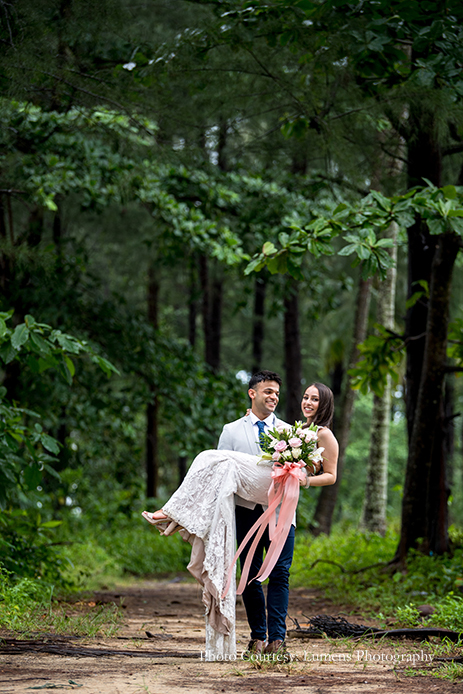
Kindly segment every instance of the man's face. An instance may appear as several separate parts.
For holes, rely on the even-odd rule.
[[[248,393],[252,403],[251,409],[254,414],[260,418],[264,419],[274,412],[279,400],[279,392],[280,388],[277,382],[273,381],[265,381],[259,383],[253,388],[249,389]]]

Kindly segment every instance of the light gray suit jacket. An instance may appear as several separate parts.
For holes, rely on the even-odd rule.
[[[220,450],[229,450],[238,451],[254,455],[260,455],[262,452],[260,446],[256,440],[252,422],[250,416],[245,416],[236,421],[226,424],[223,428],[217,447]],[[235,494],[235,502],[237,505],[252,509],[256,507],[256,503],[243,499]],[[275,417],[275,426],[278,424],[287,424],[283,421]]]

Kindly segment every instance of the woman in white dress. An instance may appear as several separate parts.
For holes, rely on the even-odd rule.
[[[235,554],[235,528],[234,495],[264,505],[268,505],[268,493],[272,480],[272,461],[261,462],[260,457],[234,451],[208,450],[199,454],[193,462],[182,484],[160,511],[150,513],[145,511],[142,515],[165,535],[178,531],[192,546],[191,558],[188,569],[203,587],[203,600],[206,610],[206,637],[205,660],[231,660],[236,658],[235,623],[236,587],[233,573],[228,592],[224,594]],[[319,383],[313,383],[306,390],[302,399],[301,407],[308,424],[318,425],[317,437],[319,447],[323,448],[323,472],[315,476],[305,475],[300,484],[305,487],[330,485],[335,483],[338,454],[338,444],[330,428],[333,415],[333,395],[328,387]]]

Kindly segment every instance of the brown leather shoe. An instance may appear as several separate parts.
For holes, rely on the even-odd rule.
[[[265,644],[265,640],[255,639],[251,639],[246,650],[244,655],[248,657],[253,656],[251,655],[256,655],[260,656],[263,652]]]
[[[288,662],[291,658],[287,650],[286,644],[284,640],[276,640],[268,643],[263,652],[264,656],[273,656],[269,659],[281,662]]]

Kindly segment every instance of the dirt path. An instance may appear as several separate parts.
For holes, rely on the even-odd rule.
[[[387,694],[425,692],[461,692],[462,685],[429,677],[406,677],[406,668],[412,666],[414,656],[416,669],[432,667],[430,649],[407,641],[381,647],[367,641],[356,644],[318,639],[303,640],[292,637],[288,639],[289,651],[298,659],[286,665],[264,665],[260,667],[241,659],[241,654],[248,641],[248,629],[242,604],[237,607],[238,659],[234,662],[204,662],[201,657],[204,646],[204,629],[199,589],[196,584],[182,580],[161,582],[146,582],[118,591],[102,591],[95,596],[100,602],[123,601],[125,621],[118,638],[88,640],[83,644],[90,648],[110,648],[122,651],[152,651],[157,655],[143,658],[126,655],[91,657],[75,657],[41,653],[29,653],[10,655],[0,652],[0,694],[6,694],[54,689],[75,689],[84,694],[201,694],[220,692],[237,692],[241,694],[286,694],[295,690],[305,694],[328,694],[381,691]],[[289,614],[304,623],[304,617],[322,613],[335,614],[337,609],[307,589],[291,590]],[[368,620],[349,615],[349,621],[364,622]],[[148,639],[146,632],[154,636]]]

